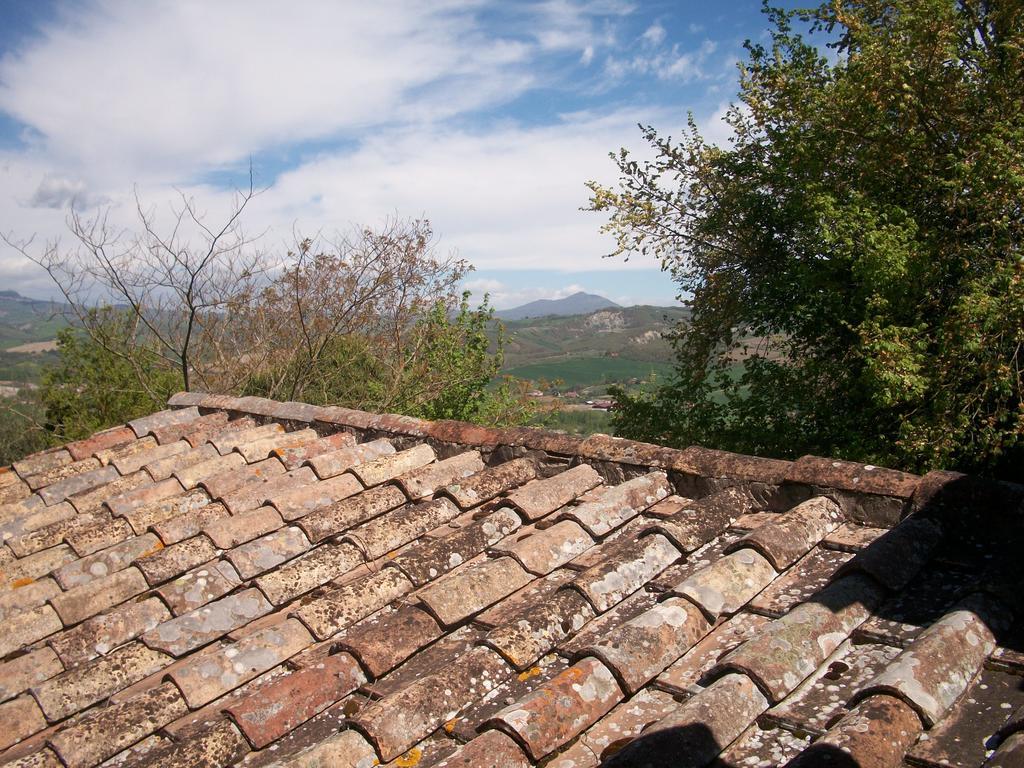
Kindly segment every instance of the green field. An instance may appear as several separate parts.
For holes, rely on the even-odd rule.
[[[618,383],[628,383],[634,379],[647,379],[654,375],[658,381],[665,381],[671,374],[673,369],[670,363],[651,362],[609,357],[590,357],[586,358],[574,358],[523,365],[502,372],[517,378],[535,382],[544,381],[550,383],[560,381],[568,388],[580,388]]]

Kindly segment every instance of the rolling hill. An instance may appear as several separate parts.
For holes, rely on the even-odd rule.
[[[552,300],[543,299],[531,302],[514,308],[496,311],[495,316],[500,319],[512,321],[530,318],[541,318],[551,316],[569,316],[586,314],[599,310],[609,308],[620,308],[618,304],[598,295],[578,292],[562,299]]]

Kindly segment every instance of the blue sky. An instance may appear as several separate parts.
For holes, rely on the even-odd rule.
[[[383,2],[155,2],[0,0],[0,231],[40,243],[62,235],[69,206],[109,210],[112,221],[131,227],[135,189],[146,205],[165,206],[181,191],[196,198],[213,217],[229,208],[232,187],[253,163],[259,184],[266,188],[247,212],[246,228],[262,232],[268,249],[285,248],[294,231],[327,233],[396,216],[429,217],[443,249],[453,249],[477,267],[466,284],[478,293],[489,290],[498,308],[588,289],[623,303],[673,303],[676,286],[650,262],[602,259],[613,243],[599,232],[601,217],[578,210],[587,203],[586,180],[614,181],[616,171],[606,154],[623,146],[641,150],[637,122],[652,124],[664,133],[678,133],[691,110],[708,137],[723,142],[728,135],[719,118],[734,95],[744,39],[760,39],[767,25],[756,0],[711,3],[604,0]],[[12,250],[0,250],[0,283],[32,295],[51,295],[45,276]]]

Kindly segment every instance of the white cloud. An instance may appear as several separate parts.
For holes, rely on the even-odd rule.
[[[654,23],[646,29],[641,38],[646,45],[657,46],[663,42],[666,36],[666,30],[660,23]]]

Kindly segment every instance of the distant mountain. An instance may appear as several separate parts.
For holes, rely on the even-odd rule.
[[[563,299],[553,300],[544,299],[531,302],[521,306],[495,312],[496,317],[505,320],[518,320],[554,316],[571,316],[591,313],[598,310],[612,308],[620,308],[618,304],[601,296],[582,292],[578,292]]]
[[[66,325],[66,320],[60,315],[65,306],[53,302],[25,297],[12,290],[2,290],[0,294],[0,351],[24,344],[54,340],[57,331]]]

